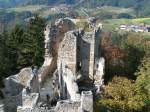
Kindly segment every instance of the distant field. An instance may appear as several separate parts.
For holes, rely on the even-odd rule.
[[[135,23],[145,23],[150,25],[150,18],[136,18],[138,19],[133,19],[132,22]]]
[[[102,7],[94,9],[96,11],[93,13],[104,12],[116,13],[120,14],[118,13],[134,13],[134,10],[130,8],[122,8],[109,6],[106,6]],[[93,11],[92,10],[92,12],[93,12]]]
[[[105,6],[103,7],[99,7],[89,11],[89,14],[92,16],[94,16],[102,18],[106,17],[106,18],[111,15],[113,19],[114,18],[119,18],[117,17],[121,14],[124,14],[129,15],[134,18],[135,17],[136,17],[135,11],[131,8],[125,8],[113,7],[109,6]]]
[[[121,25],[126,24],[146,24],[150,25],[150,18],[139,18],[135,19],[109,19],[101,21],[98,22],[102,22],[105,30],[113,30]]]
[[[27,6],[22,6],[14,8],[8,8],[7,11],[10,12],[18,12],[19,13],[27,11],[35,12],[40,10],[44,8],[46,8],[46,6],[44,5],[29,5]]]
[[[32,13],[36,13],[45,18],[50,17],[48,16],[52,16],[59,13],[60,12],[56,13],[50,10],[50,7],[45,5],[28,5],[26,6],[21,6],[14,8],[10,8],[6,9],[6,12],[10,12],[21,13],[28,11]],[[64,14],[66,13],[65,11]]]

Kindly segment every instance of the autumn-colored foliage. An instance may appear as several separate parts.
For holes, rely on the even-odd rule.
[[[110,80],[111,80],[111,79],[114,75],[119,74],[122,76],[127,73],[127,69],[125,68],[129,65],[127,65],[128,53],[125,49],[123,49],[116,45],[112,43],[111,37],[111,33],[103,33],[102,35],[101,46],[102,50],[102,54],[106,60],[106,69],[105,80],[106,82]]]
[[[109,110],[111,112],[129,112],[142,111],[145,105],[145,102],[144,104],[143,99],[145,99],[145,96],[139,95],[134,85],[133,81],[128,79],[124,77],[117,77],[115,76],[109,84],[105,87],[105,91],[101,99],[97,102],[97,106],[99,106],[99,112],[102,110],[100,109],[105,110],[106,108],[107,112]]]

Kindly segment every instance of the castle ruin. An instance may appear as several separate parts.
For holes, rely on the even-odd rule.
[[[93,112],[93,96],[99,94],[103,85],[104,65],[105,61],[103,57],[101,57],[101,50],[100,46],[101,36],[101,28],[95,25],[90,32],[85,31],[84,28],[78,29],[75,28],[75,24],[70,19],[67,18],[58,20],[54,26],[47,27],[45,33],[45,60],[43,66],[37,71],[30,68],[25,68],[18,74],[14,76],[8,77],[5,81],[5,87],[4,92],[6,97],[5,102],[9,102],[10,99],[13,98],[16,100],[11,102],[16,106],[16,111],[14,108],[14,112]],[[51,79],[53,79],[49,82],[51,86],[51,90],[47,91],[53,93],[52,96],[50,93],[42,92],[42,87],[41,89],[43,83],[51,73]],[[45,99],[46,100],[42,99],[42,95],[46,95]],[[57,103],[53,106],[51,102],[55,102]],[[1,111],[4,106],[0,106]],[[15,86],[12,89],[11,85]],[[12,112],[10,109],[8,112]],[[3,111],[1,112],[7,112]]]

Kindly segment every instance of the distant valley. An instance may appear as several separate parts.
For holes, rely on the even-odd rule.
[[[77,18],[86,18],[90,16],[95,17],[99,20],[114,19],[127,19],[142,18],[149,17],[150,15],[150,11],[149,7],[150,1],[148,0],[98,0],[0,0],[0,27],[1,31],[4,29],[10,28],[16,24],[24,24],[27,19],[31,17],[35,14],[38,14],[46,19],[48,23],[54,21],[58,18],[66,17]]]

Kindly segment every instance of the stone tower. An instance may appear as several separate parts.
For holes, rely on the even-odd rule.
[[[100,38],[100,34],[101,32],[100,28],[97,28],[90,32],[85,32],[85,31],[81,29],[79,30],[70,31],[66,33],[64,38],[63,41],[62,41],[58,51],[58,56],[57,65],[59,77],[62,78],[58,81],[60,81],[60,85],[61,97],[65,97],[66,98],[64,91],[65,91],[69,91],[65,94],[69,94],[66,96],[71,96],[69,97],[67,98],[76,98],[76,96],[72,96],[73,95],[77,95],[78,87],[75,85],[76,81],[79,76],[83,79],[88,79],[94,82],[94,77],[96,69],[95,70],[95,65],[98,58],[100,58],[99,55]],[[73,90],[72,89],[73,87],[75,91],[72,92],[68,92]],[[72,88],[71,86],[67,86],[67,84],[72,85]],[[69,78],[67,79],[67,81],[65,77]],[[66,72],[69,71],[71,72]]]

